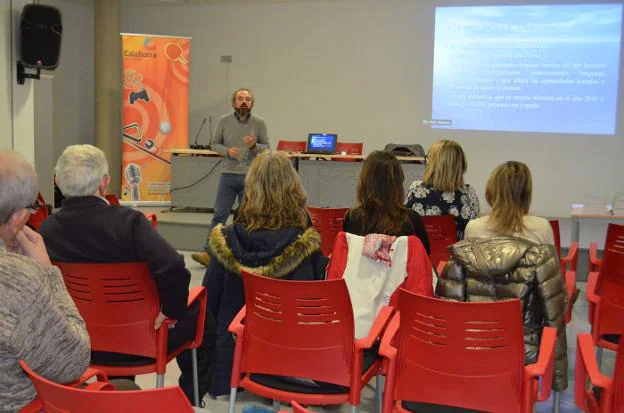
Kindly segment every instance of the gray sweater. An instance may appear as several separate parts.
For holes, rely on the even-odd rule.
[[[256,156],[256,155],[269,148],[269,139],[267,135],[267,128],[263,119],[252,114],[247,119],[245,122],[240,122],[234,112],[221,117],[218,123],[214,140],[211,146],[212,150],[224,156],[222,172],[227,173],[242,174],[246,174],[249,166]],[[257,140],[256,146],[250,150],[243,141],[243,137],[254,134]],[[227,152],[230,147],[236,147],[240,149],[240,154],[238,158],[230,158]]]
[[[90,359],[90,341],[84,322],[66,289],[59,269],[52,266],[43,266],[24,256],[8,252],[0,240],[0,413],[16,412],[36,398],[35,388],[17,362],[22,358],[37,373],[48,379],[56,382],[65,383],[77,380],[88,366]]]

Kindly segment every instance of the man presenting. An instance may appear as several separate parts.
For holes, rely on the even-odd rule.
[[[269,143],[266,124],[263,119],[251,113],[254,102],[253,96],[250,90],[246,88],[240,88],[232,94],[232,106],[234,111],[221,117],[217,126],[214,142],[210,148],[224,157],[223,166],[216,197],[213,219],[209,228],[209,234],[217,224],[225,224],[237,197],[240,205],[243,195],[244,181],[248,168],[256,155],[269,148]],[[206,252],[191,254],[194,260],[204,265],[208,264],[209,258]],[[207,250],[206,244],[203,250]]]

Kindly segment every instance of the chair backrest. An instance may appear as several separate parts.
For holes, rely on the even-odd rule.
[[[43,222],[47,219],[48,215],[48,208],[40,192],[37,196],[37,201],[41,206],[36,212],[29,217],[28,224],[37,231],[38,231]]]
[[[46,413],[106,413],[133,412],[168,413],[172,412],[187,413],[193,413],[194,411],[187,398],[179,387],[171,387],[133,391],[100,391],[77,388],[66,386],[52,382],[33,372],[24,362],[20,360],[20,364],[34,384],[38,397],[42,403]]]
[[[402,290],[399,296],[400,325],[397,337],[398,351],[398,362],[394,400],[415,401],[489,411],[519,412],[522,405],[524,361],[523,332],[521,305],[520,300],[510,300],[491,303],[460,303],[424,297]]]
[[[278,280],[252,274],[242,269],[246,307],[245,330],[243,348],[242,371],[305,378],[346,386],[350,386],[350,373],[354,344],[354,325],[352,308],[346,285],[344,280],[321,281],[296,281]]]
[[[278,142],[276,150],[280,151],[297,153],[298,152],[305,152],[307,144],[307,141],[296,141],[280,140]]]
[[[105,198],[109,203],[110,205],[119,206],[120,204],[119,200],[116,195],[111,193],[112,194],[107,194],[106,193]]]
[[[157,349],[156,344],[156,332],[154,328],[154,321],[160,309],[160,304],[156,287],[148,267],[145,262],[104,264],[98,263],[69,263],[55,262],[61,271],[68,291],[85,321],[90,338],[92,350],[123,353],[155,358]]]
[[[336,142],[336,153],[340,155],[343,151],[348,155],[363,155],[363,142],[350,143],[352,142]]]
[[[431,263],[435,268],[440,261],[448,261],[449,256],[448,247],[458,241],[457,236],[455,216],[451,215],[442,215],[440,216],[422,216],[421,218],[430,243],[430,255]]]
[[[598,328],[598,335],[611,334],[618,334],[621,332],[624,318],[624,225],[609,224],[607,231],[607,239],[603,256],[603,259],[598,278],[597,293],[601,296],[600,309],[600,317],[598,326],[594,325],[593,328]]]
[[[323,255],[328,256],[333,250],[336,235],[343,229],[344,216],[348,209],[349,208],[330,208],[308,207],[308,209],[313,224],[321,236],[321,248]]]

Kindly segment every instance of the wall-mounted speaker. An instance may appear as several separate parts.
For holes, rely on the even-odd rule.
[[[58,9],[50,6],[37,4],[31,4],[24,6],[22,11],[20,27],[20,61],[25,67],[50,70],[57,68],[59,61],[61,46],[62,31],[61,14]]]

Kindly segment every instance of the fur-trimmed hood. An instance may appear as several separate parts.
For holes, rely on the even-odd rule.
[[[247,232],[242,224],[234,224],[229,226],[217,225],[210,234],[208,242],[208,253],[222,264],[226,270],[239,275],[242,268],[254,273],[274,278],[282,278],[296,269],[304,260],[320,250],[321,239],[319,233],[312,227],[303,230],[296,228],[285,228],[280,230]]]

